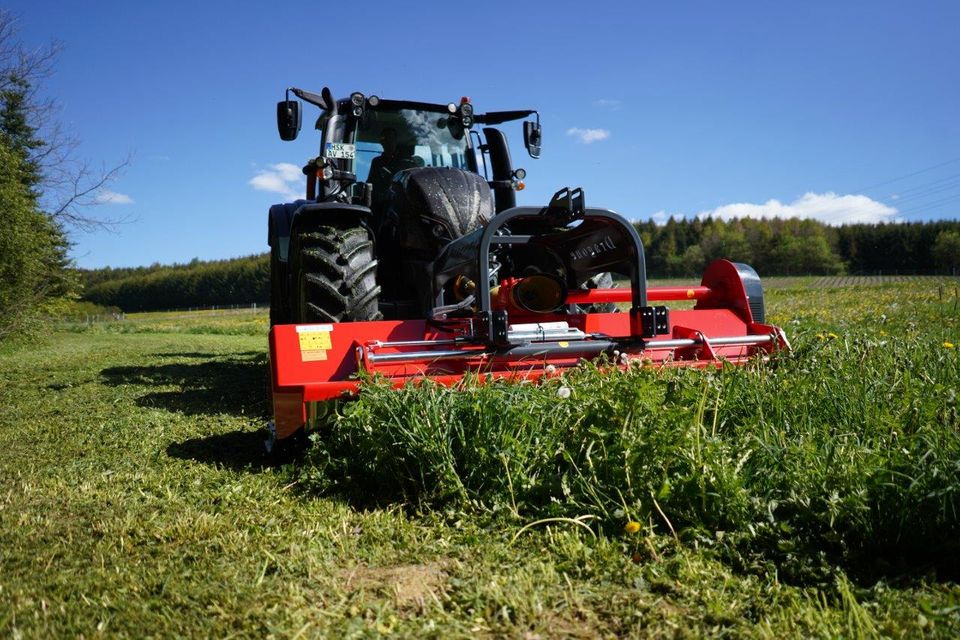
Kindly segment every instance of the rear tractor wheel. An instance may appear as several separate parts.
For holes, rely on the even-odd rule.
[[[377,262],[373,254],[373,242],[366,228],[358,224],[325,221],[304,224],[291,239],[292,320],[296,323],[313,323],[382,320],[379,304],[380,287],[376,281]]]

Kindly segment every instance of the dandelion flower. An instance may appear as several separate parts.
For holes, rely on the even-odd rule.
[[[822,334],[818,333],[815,337],[819,340],[824,340],[825,338],[826,337]]]
[[[837,339],[839,336],[836,334],[832,332],[831,332],[827,334],[830,339]]]
[[[943,343],[943,347],[947,349],[954,349],[955,347],[954,343],[948,342],[950,341],[946,341]]]
[[[565,386],[561,386],[557,391],[557,396],[561,398],[561,399],[565,399],[569,398],[572,392],[570,388]]]
[[[625,525],[624,529],[627,533],[632,535],[637,533],[640,531],[641,527],[640,523],[635,521],[630,521]]]

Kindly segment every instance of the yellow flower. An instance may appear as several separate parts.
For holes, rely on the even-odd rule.
[[[624,530],[629,534],[635,534],[639,532],[641,528],[640,523],[635,521],[630,521],[625,525]]]
[[[837,339],[839,336],[836,334],[832,332],[831,332],[827,334],[830,339]]]
[[[952,343],[948,341],[947,341],[943,343],[943,346],[947,349],[954,349],[955,347],[956,346]]]
[[[825,338],[826,337],[822,334],[817,333],[815,337],[820,340],[824,340]]]

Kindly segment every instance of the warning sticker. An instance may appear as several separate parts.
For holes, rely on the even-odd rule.
[[[299,345],[302,361],[306,362],[315,361],[322,361],[327,359],[327,350],[332,348],[331,334],[332,330],[332,325],[309,325],[297,326]]]

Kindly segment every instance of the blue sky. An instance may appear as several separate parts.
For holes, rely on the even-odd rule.
[[[288,85],[317,90],[328,84],[338,97],[354,92],[445,103],[469,95],[479,111],[538,108],[544,129],[544,154],[535,162],[522,151],[520,125],[506,125],[514,146],[514,163],[529,172],[520,204],[542,204],[561,186],[583,186],[589,205],[611,208],[631,218],[674,215],[801,215],[836,223],[854,220],[914,220],[960,217],[960,2],[649,3],[497,2],[398,2],[329,3],[307,2],[116,2],[74,3],[15,0],[4,4],[19,17],[20,38],[31,47],[58,40],[65,47],[45,91],[60,102],[62,123],[82,140],[80,154],[94,165],[115,163],[132,153],[133,162],[104,196],[98,215],[133,218],[114,232],[73,233],[73,256],[82,267],[126,266],[233,257],[266,251],[266,210],[298,183],[284,182],[286,165],[299,165],[317,153],[318,139],[308,125],[294,144],[278,140],[274,107]],[[305,124],[317,114],[308,106]]]

